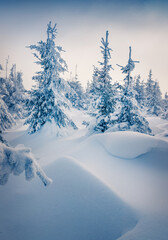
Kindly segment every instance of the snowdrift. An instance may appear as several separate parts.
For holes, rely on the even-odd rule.
[[[7,184],[5,188],[0,188],[1,197],[0,200],[0,224],[1,240],[14,240],[19,239],[30,240],[49,240],[54,239],[65,240],[109,240],[114,240],[136,226],[137,221],[137,217],[133,210],[118,197],[108,188],[96,178],[89,173],[71,159],[65,158],[56,161],[44,169],[50,175],[54,182],[48,189],[40,187],[36,179],[28,184],[24,180],[22,184],[18,178],[14,178]]]
[[[74,240],[115,239],[128,240],[132,239],[137,240],[144,240],[148,239],[157,240],[167,240],[168,232],[168,191],[167,187],[168,177],[168,144],[166,135],[167,129],[167,122],[157,118],[150,118],[149,124],[156,136],[150,136],[133,132],[121,132],[98,134],[89,137],[85,135],[86,131],[83,129],[77,131],[69,137],[57,137],[42,131],[35,135],[27,135],[22,128],[9,131],[3,135],[13,147],[21,142],[30,147],[41,165],[45,171],[53,180],[53,184],[46,188],[43,187],[36,177],[32,182],[28,183],[24,180],[24,175],[17,177],[11,176],[8,183],[4,187],[0,187],[0,224],[0,236],[2,240],[35,239],[45,239]],[[81,123],[77,117],[75,124]]]
[[[167,189],[168,175],[168,143],[165,141],[159,138],[138,133],[130,132],[117,132],[113,133],[98,134],[85,139],[76,146],[72,154],[85,168],[102,181],[113,191],[125,201],[138,210],[145,212],[157,211],[168,212],[167,201],[168,203],[168,193]]]
[[[136,132],[132,132],[122,131],[120,132],[116,132],[100,134],[93,136],[93,140],[94,139],[100,143],[105,149],[108,153],[119,158],[129,159],[133,159],[136,158],[141,155],[150,152],[152,149],[157,148],[168,147],[168,144],[163,141],[162,140],[149,135],[143,134]]]

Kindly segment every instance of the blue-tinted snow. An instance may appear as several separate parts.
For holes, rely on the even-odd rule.
[[[101,223],[105,231],[109,231],[109,236],[117,233],[110,232],[109,225],[113,218],[111,214],[117,203],[125,209],[127,213],[138,214],[138,222],[130,231],[122,233],[121,240],[144,240],[148,239],[157,240],[167,240],[168,232],[167,226],[168,224],[168,192],[167,188],[168,176],[168,155],[167,138],[161,134],[167,131],[167,122],[157,118],[149,118],[150,126],[156,135],[154,136],[147,136],[143,134],[130,132],[120,133],[108,133],[104,135],[86,136],[86,129],[79,130],[69,137],[58,138],[52,134],[46,135],[45,131],[40,132],[34,136],[27,135],[23,128],[11,130],[5,133],[4,137],[14,146],[21,142],[30,147],[48,176],[54,180],[52,185],[45,189],[37,178],[29,183],[25,182],[24,176],[10,178],[8,184],[1,188],[0,195],[1,207],[0,212],[2,212],[1,219],[1,234],[6,240],[15,230],[18,234],[22,234],[22,226],[29,225],[31,221],[35,224],[31,227],[31,231],[25,230],[26,234],[30,236],[32,230],[36,235],[37,240],[42,231],[45,236],[52,236],[55,222],[59,224],[64,224],[64,231],[70,232],[70,227],[74,230],[76,225],[81,231],[85,237],[86,222],[90,220],[93,227],[95,221],[95,228],[99,230]],[[73,119],[75,115],[75,122],[81,129],[82,112],[73,115]],[[66,233],[56,227],[63,240]],[[116,225],[123,212],[118,210]],[[104,231],[102,237],[107,237]],[[134,153],[126,152],[127,149]],[[125,222],[124,218],[119,223]],[[48,224],[48,231],[45,229]],[[134,208],[133,212],[129,208]],[[65,218],[65,214],[70,217]],[[73,225],[68,226],[69,222]],[[40,209],[36,208],[40,205]],[[74,226],[71,222],[75,222]],[[90,231],[89,224],[88,231]]]
[[[135,227],[137,221],[137,217],[133,210],[118,197],[108,188],[96,178],[70,159],[63,158],[46,167],[45,171],[48,173],[53,180],[53,184],[49,187],[44,189],[37,180],[28,184],[21,178],[13,178],[5,188],[1,188],[0,209],[0,224],[1,240],[13,240],[17,239],[32,240],[49,240],[53,239],[66,240],[91,240],[95,239],[100,240],[113,240]]]

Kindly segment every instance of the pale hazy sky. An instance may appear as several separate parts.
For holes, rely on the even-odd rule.
[[[0,41],[0,63],[5,69],[5,59],[10,55],[9,64],[9,68],[15,62],[18,70],[23,71],[24,84],[26,88],[30,89],[33,83],[32,77],[37,69],[34,58],[30,50],[25,47],[31,44],[35,44],[40,40],[46,40],[46,26],[50,19],[53,23],[57,23],[58,34],[56,40],[56,44],[61,45],[66,51],[62,56],[66,61],[68,65],[69,71],[65,76],[65,80],[70,76],[70,71],[75,74],[75,65],[78,64],[78,71],[79,79],[85,87],[87,82],[91,79],[93,71],[93,65],[98,65],[97,62],[101,60],[100,45],[101,37],[104,37],[106,30],[109,30],[109,36],[110,46],[113,50],[112,54],[111,63],[114,69],[111,73],[113,81],[119,81],[124,78],[116,64],[124,65],[127,63],[129,46],[132,46],[132,56],[133,60],[139,60],[140,62],[132,73],[132,76],[139,74],[145,81],[151,68],[153,72],[153,78],[158,80],[160,84],[162,92],[168,91],[168,6],[166,1],[140,1],[136,0],[132,1],[114,1],[102,0],[97,1],[93,0],[87,1],[67,1],[69,0],[58,1],[50,0],[46,2],[38,0],[34,1],[24,2],[20,0],[9,0],[8,3],[1,4],[0,13],[0,30],[1,34]],[[4,75],[3,71],[0,75]]]

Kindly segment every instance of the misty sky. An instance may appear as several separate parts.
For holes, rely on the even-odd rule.
[[[5,69],[5,59],[10,55],[9,64],[9,69],[13,63],[16,63],[18,72],[20,69],[23,73],[25,87],[29,89],[33,83],[31,78],[38,69],[35,63],[35,60],[30,50],[25,47],[31,44],[35,44],[40,40],[46,40],[46,28],[47,24],[50,20],[57,23],[58,34],[56,40],[56,44],[61,45],[66,51],[62,56],[67,62],[70,71],[65,75],[65,79],[69,78],[71,71],[73,76],[75,72],[75,65],[78,64],[78,70],[79,80],[86,86],[87,81],[91,79],[93,71],[93,65],[99,66],[97,62],[101,60],[100,45],[101,37],[105,37],[105,31],[109,29],[109,36],[110,46],[113,50],[112,54],[111,63],[114,69],[111,73],[113,81],[119,81],[124,78],[116,64],[126,65],[128,58],[128,54],[129,46],[132,46],[132,59],[140,61],[132,73],[134,75],[140,74],[145,81],[151,68],[153,72],[153,78],[158,80],[163,92],[168,91],[168,6],[167,1],[141,1],[137,0],[123,1],[96,0],[85,1],[51,0],[47,1],[39,0],[29,0],[28,2],[19,0],[8,0],[8,2],[2,1],[0,11],[0,29],[1,33],[0,42],[0,63]],[[5,71],[0,74],[5,74]]]

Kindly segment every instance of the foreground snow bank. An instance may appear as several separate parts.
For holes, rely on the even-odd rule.
[[[15,175],[19,175],[23,172],[25,171],[25,176],[26,180],[30,180],[36,176],[37,174],[45,186],[49,185],[51,183],[51,179],[48,178],[44,172],[40,167],[36,161],[29,148],[25,148],[24,145],[18,145],[18,146],[14,148],[7,146],[3,143],[0,143],[0,185],[3,185],[7,183],[10,174],[12,173]]]
[[[11,145],[15,146],[21,142],[33,149],[33,151],[40,159],[40,163],[43,167],[48,175],[52,177],[53,183],[48,189],[40,185],[37,178],[30,182],[24,181],[23,173],[20,177],[15,177],[11,175],[9,180],[5,187],[0,187],[0,235],[2,240],[13,240],[15,239],[34,240],[38,239],[43,240],[49,239],[70,240],[91,240],[95,239],[100,240],[116,239],[129,240],[144,240],[148,239],[157,240],[167,240],[168,232],[168,190],[167,186],[168,178],[168,148],[167,137],[162,136],[167,130],[167,122],[159,119],[152,118],[150,122],[155,128],[155,136],[148,136],[143,134],[132,132],[120,132],[100,134],[88,137],[84,136],[85,129],[80,130],[70,137],[66,137],[58,138],[49,134],[44,134],[42,130],[38,134],[32,135],[28,135],[21,129],[14,132],[6,132],[4,135]],[[138,214],[138,223],[136,215],[135,210]]]
[[[0,192],[1,197],[0,200],[0,223],[1,240],[12,240],[16,239],[33,240],[51,240],[55,239],[64,240],[115,240],[123,234],[134,228],[137,223],[137,216],[130,206],[125,203],[112,191],[108,187],[78,164],[77,160],[68,157],[58,159],[50,165],[46,166],[45,171],[53,178],[53,183],[50,187],[45,189],[40,186],[35,178],[33,182],[21,181],[13,177],[13,181],[9,181],[5,188],[1,187]]]

